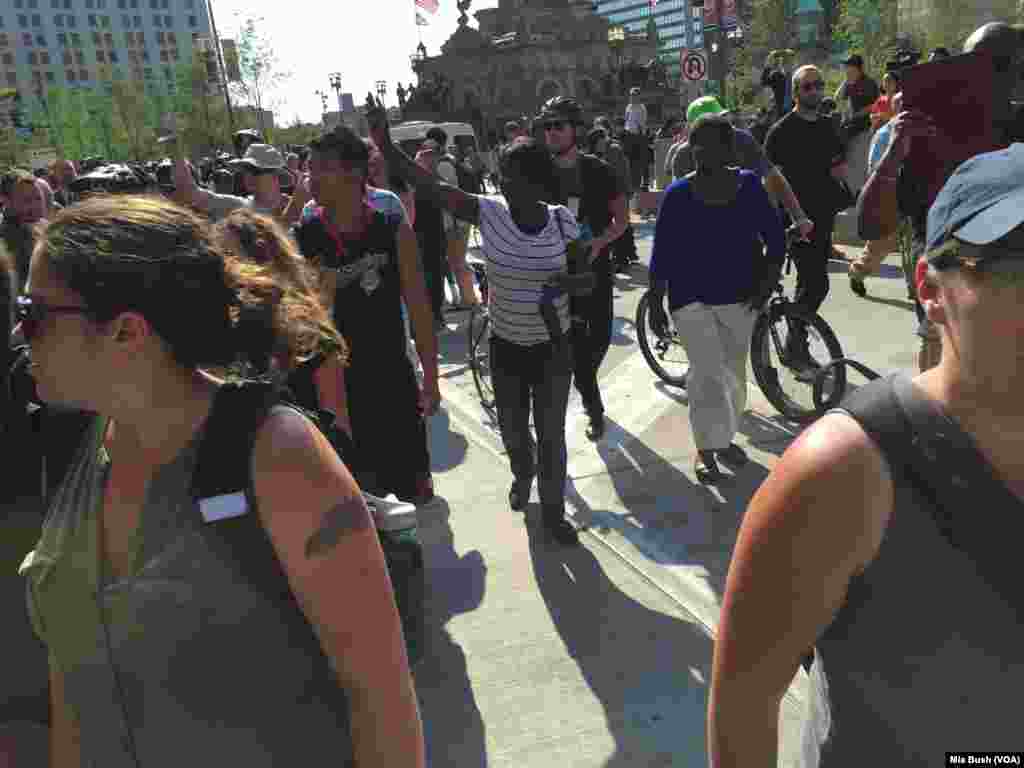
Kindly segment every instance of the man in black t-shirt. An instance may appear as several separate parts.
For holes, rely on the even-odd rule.
[[[841,198],[844,190],[836,179],[842,178],[846,171],[841,144],[830,121],[820,118],[818,110],[824,91],[824,80],[821,71],[812,66],[803,66],[794,73],[793,84],[797,107],[771,128],[766,139],[765,148],[769,161],[780,170],[791,186],[802,208],[813,223],[813,231],[808,240],[795,242],[789,251],[798,271],[796,303],[809,313],[816,313],[828,294],[829,284],[827,265],[830,257],[835,215],[844,206]],[[816,365],[808,350],[806,328],[794,328],[787,342],[787,352],[795,368],[803,368],[808,375]]]
[[[573,99],[558,97],[546,102],[538,119],[543,125],[547,145],[553,154],[559,177],[559,189],[552,191],[552,202],[567,205],[577,218],[582,240],[590,239],[591,266],[598,280],[591,295],[573,299],[572,306],[574,321],[572,331],[575,386],[581,396],[590,421],[586,434],[590,440],[599,440],[605,432],[604,409],[597,382],[597,373],[610,345],[613,313],[612,274],[609,252],[611,245],[622,236],[628,224],[625,193],[622,181],[608,164],[596,157],[580,153],[577,148],[577,132],[583,127],[582,110]]]
[[[857,207],[859,234],[865,240],[880,239],[895,232],[904,217],[909,221],[913,233],[911,254],[915,263],[924,252],[927,214],[930,203],[928,186],[922,179],[903,173],[903,163],[907,156],[912,138],[928,136],[934,130],[929,117],[911,110],[895,116],[892,123],[892,134],[888,150],[869,178],[858,201]],[[969,36],[963,47],[963,52],[988,51],[993,55],[994,76],[990,86],[993,90],[994,120],[998,145],[1002,147],[1024,140],[1024,110],[1012,103],[1011,99],[1020,82],[1022,55],[1022,36],[1020,31],[1003,22],[994,22],[982,26]],[[917,362],[922,373],[938,364],[941,350],[938,334],[928,321],[919,303],[915,302],[918,322],[917,335],[922,339]]]

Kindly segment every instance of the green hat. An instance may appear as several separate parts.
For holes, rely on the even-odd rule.
[[[699,118],[705,115],[717,115],[726,112],[718,100],[715,96],[703,96],[692,101],[688,107],[686,115],[687,122],[692,124]]]

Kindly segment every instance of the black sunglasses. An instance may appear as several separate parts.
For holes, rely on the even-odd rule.
[[[562,130],[570,123],[565,120],[553,120],[551,121],[547,121],[543,123],[544,130]]]
[[[92,310],[85,306],[57,305],[51,305],[30,296],[20,296],[16,299],[15,314],[16,321],[20,325],[22,333],[26,342],[31,342],[32,338],[37,335],[41,325],[49,314],[69,314],[92,315]]]
[[[801,84],[801,90],[807,91],[818,90],[824,89],[826,83],[822,80],[815,80],[813,81],[808,81]]]

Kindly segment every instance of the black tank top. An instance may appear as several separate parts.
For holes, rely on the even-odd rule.
[[[906,443],[932,467],[931,478],[942,477],[973,503],[958,503],[952,517],[915,478],[915,471],[880,444],[891,470],[895,489],[894,509],[877,556],[864,572],[851,580],[846,601],[818,641],[802,747],[802,766],[829,768],[871,765],[922,766],[945,765],[946,751],[1021,749],[1022,737],[1019,697],[1024,687],[1024,623],[1020,619],[1022,592],[1017,579],[991,571],[992,557],[1005,561],[1006,549],[1020,545],[1024,505],[1003,486],[959,426],[903,376],[877,381],[859,390],[841,409],[858,420],[870,435],[880,413],[913,403],[929,422],[907,421]],[[989,557],[977,547],[968,553],[959,542],[989,537]],[[972,536],[971,526],[986,526],[981,537]]]

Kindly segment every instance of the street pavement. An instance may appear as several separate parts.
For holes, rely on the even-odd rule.
[[[540,524],[536,491],[526,514],[511,512],[506,499],[511,477],[495,422],[481,407],[466,362],[465,314],[450,313],[441,341],[442,410],[429,424],[437,500],[420,511],[420,534],[426,548],[428,636],[425,659],[415,671],[432,766],[544,768],[706,766],[705,714],[714,636],[731,552],[746,504],[798,430],[781,419],[752,382],[748,409],[738,439],[753,461],[715,486],[703,486],[693,477],[694,450],[684,392],[663,386],[648,368],[635,342],[634,310],[646,286],[646,269],[637,265],[631,275],[616,277],[614,338],[599,378],[609,418],[606,437],[596,445],[585,438],[585,416],[574,391],[568,415],[569,509],[583,530],[580,547],[567,549],[549,543]],[[913,314],[895,254],[869,284],[869,299],[856,298],[849,290],[844,263],[830,264],[832,291],[821,312],[835,330],[847,354],[880,372],[914,368]],[[792,765],[806,696],[806,676],[799,672],[784,700],[780,718],[780,765]],[[636,223],[639,252],[645,265],[650,257],[654,221]],[[791,292],[796,273],[785,281]]]

